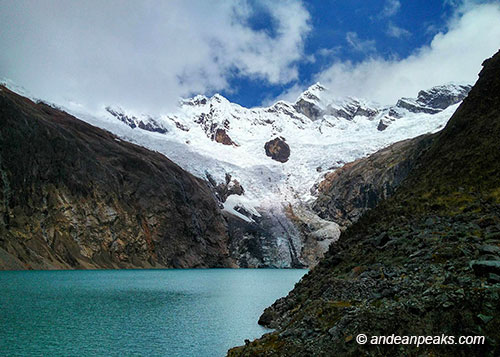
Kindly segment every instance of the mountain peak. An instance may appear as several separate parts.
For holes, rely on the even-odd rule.
[[[222,95],[218,93],[216,93],[210,98],[210,102],[223,103],[229,103],[230,101]]]
[[[321,92],[328,90],[318,82],[309,87],[309,88],[302,93],[296,101],[296,103],[300,102],[301,100],[312,101],[316,101],[316,102],[320,101],[321,97]]]
[[[185,99],[181,99],[180,101],[180,105],[183,106],[185,105],[190,106],[197,106],[204,105],[207,103],[208,99],[206,96],[202,95],[197,95],[194,97]]]
[[[384,355],[411,355],[416,353],[416,347],[380,344],[376,350],[351,342],[351,337],[362,331],[375,331],[380,335],[389,335],[395,331],[403,336],[430,335],[444,328],[450,336],[459,336],[464,330],[484,337],[480,347],[463,345],[447,348],[444,355],[497,355],[499,337],[497,319],[500,313],[498,302],[498,237],[500,230],[498,215],[500,204],[500,110],[500,52],[486,62],[474,87],[441,132],[394,146],[367,158],[361,167],[358,160],[333,173],[337,178],[357,166],[345,183],[355,177],[373,175],[368,183],[356,184],[357,189],[365,191],[381,178],[378,174],[399,161],[398,177],[403,169],[408,173],[391,196],[377,205],[342,233],[337,242],[332,244],[322,261],[296,285],[293,291],[265,310],[259,320],[260,324],[275,330],[255,341],[229,351],[229,356],[274,355],[339,355]],[[430,344],[419,348],[417,352],[429,355],[443,355],[442,346]],[[321,208],[334,207],[343,192],[329,192]],[[367,168],[383,158],[375,172]],[[351,186],[343,189],[346,195],[352,195]],[[325,218],[332,218],[328,212],[319,210]],[[363,200],[357,197],[357,202],[365,202],[372,199]],[[332,209],[333,214],[343,211]]]
[[[310,86],[307,90],[308,91],[324,91],[328,89],[319,82],[316,82],[316,83]]]
[[[452,83],[436,86],[435,86],[426,90],[422,90],[418,92],[417,98],[402,98],[397,102],[396,106],[407,110],[411,112],[418,113],[423,112],[432,114],[437,113],[449,107],[462,101],[468,94],[472,87],[471,85],[463,85]]]
[[[435,86],[427,90],[422,90],[418,92],[417,98],[417,102],[433,108],[440,109],[444,109],[451,105],[459,102],[465,98],[473,86],[469,85],[461,85],[452,83],[436,86]]]

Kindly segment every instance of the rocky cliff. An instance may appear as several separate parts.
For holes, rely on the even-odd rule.
[[[352,200],[343,207],[332,205],[318,209],[322,217],[318,217],[308,206],[316,191],[311,191],[326,174],[348,162],[367,156],[398,141],[433,132],[443,127],[468,91],[469,87],[449,84],[420,91],[415,98],[402,98],[399,104],[381,105],[362,98],[338,97],[320,84],[315,84],[302,93],[295,102],[279,101],[268,107],[245,108],[217,94],[210,97],[199,96],[181,101],[171,113],[143,113],[111,104],[100,112],[86,113],[83,107],[74,115],[93,125],[109,130],[123,140],[135,143],[163,154],[185,170],[202,179],[210,177],[231,231],[230,253],[241,266],[297,267],[314,265],[324,253],[329,243],[338,238],[338,228],[328,215],[338,219],[344,226],[360,215],[363,209],[372,207],[378,200],[372,200],[373,194],[382,198],[390,194],[405,174],[405,164],[397,170],[389,170],[380,183],[388,186],[365,187],[363,192],[354,192],[341,199]],[[227,174],[245,190],[224,188]],[[373,167],[363,174],[363,180],[368,181],[379,168]],[[356,194],[364,195],[363,202],[352,201]],[[346,211],[343,218],[334,214],[337,209]]]
[[[379,202],[393,195],[397,188],[409,174],[417,160],[426,150],[433,139],[433,135],[424,135],[419,137],[398,142],[369,156],[344,165],[340,168],[327,174],[324,180],[319,184],[317,200],[313,203],[313,208],[321,217],[335,222],[345,227],[355,222],[368,210],[376,207]]]
[[[66,113],[42,103],[37,104],[10,91],[4,87],[0,88],[0,269],[111,268],[154,267],[226,267],[234,265],[229,256],[227,227],[213,194],[206,182],[191,175],[162,155],[123,141],[108,132],[85,123]]]
[[[305,276],[287,296],[275,302],[261,317],[259,323],[277,330],[243,346],[229,351],[229,356],[331,356],[335,355],[356,356],[364,355],[381,356],[396,355],[415,356],[428,355],[451,356],[498,356],[500,350],[500,140],[500,52],[486,62],[476,84],[444,129],[427,142],[425,152],[418,157],[407,177],[393,195],[365,214],[333,243],[325,257],[318,266]],[[484,344],[428,344],[418,347],[414,344],[357,344],[355,337],[362,333],[371,336],[389,335],[410,336],[467,336],[485,336]]]

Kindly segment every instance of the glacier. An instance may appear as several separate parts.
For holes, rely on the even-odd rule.
[[[86,122],[114,133],[122,139],[161,153],[194,175],[210,181],[214,187],[225,181],[228,175],[243,188],[242,192],[220,198],[220,205],[228,218],[229,228],[234,234],[232,251],[241,266],[307,267],[315,264],[333,241],[340,235],[340,227],[336,223],[323,220],[308,208],[316,197],[316,188],[325,175],[347,163],[369,155],[395,142],[442,129],[472,86],[452,83],[420,91],[415,98],[402,98],[392,105],[382,105],[365,99],[350,97],[338,98],[317,82],[301,94],[295,102],[279,101],[270,106],[247,108],[231,102],[220,94],[209,97],[201,95],[181,100],[174,112],[157,115],[139,113],[110,104],[97,113],[91,114],[84,110],[63,109]],[[267,141],[282,137],[291,149],[287,162],[279,162],[266,155],[264,147]],[[297,222],[307,225],[310,231],[307,237],[297,229]]]

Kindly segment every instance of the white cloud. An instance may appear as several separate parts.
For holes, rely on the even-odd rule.
[[[337,95],[350,95],[367,98],[387,104],[394,103],[400,96],[415,96],[419,90],[450,82],[475,83],[483,60],[493,55],[500,47],[500,3],[491,3],[479,5],[468,3],[459,8],[448,24],[447,31],[436,34],[431,43],[427,46],[422,47],[406,58],[397,60],[390,60],[374,57],[368,59],[360,63],[342,62],[333,63],[329,68],[317,75],[315,79],[328,87]]]
[[[380,15],[380,17],[391,17],[395,15],[399,10],[401,6],[400,1],[398,0],[386,0],[386,2],[382,11]]]
[[[283,100],[291,103],[295,102],[302,92],[304,92],[305,88],[301,85],[297,83],[295,83],[295,84],[282,93],[280,94],[278,98],[274,97],[270,97],[265,100],[262,104],[264,106],[270,106],[275,103],[279,100]]]
[[[366,40],[360,39],[357,33],[355,32],[347,32],[346,35],[346,40],[349,45],[356,51],[366,53],[375,51],[376,49],[374,40]]]
[[[328,48],[322,48],[317,51],[317,54],[320,56],[325,57],[329,57],[339,53],[341,49],[341,46],[334,46],[336,47]]]
[[[262,1],[258,6],[269,14],[275,27],[273,33],[252,29],[248,23],[255,9],[255,2],[243,1],[156,1],[112,0],[106,1],[90,0],[77,2],[61,0],[18,1],[0,0],[0,77],[6,77],[23,86],[34,94],[61,104],[77,101],[92,109],[112,103],[139,110],[157,111],[170,108],[182,96],[228,88],[228,76],[244,76],[262,80],[272,84],[288,83],[298,77],[297,62],[304,57],[303,47],[305,38],[311,29],[309,22],[310,16],[300,0],[289,0],[272,4]]]
[[[408,30],[397,26],[392,23],[389,23],[387,29],[386,33],[390,36],[396,38],[406,38],[412,35],[411,34]]]

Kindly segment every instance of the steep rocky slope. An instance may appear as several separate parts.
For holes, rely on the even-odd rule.
[[[416,160],[410,173],[394,195],[364,215],[340,236],[317,267],[307,274],[285,298],[279,300],[264,312],[259,323],[278,329],[245,346],[230,350],[229,356],[325,356],[340,355],[353,356],[368,355],[381,356],[396,355],[415,356],[428,355],[451,356],[497,356],[500,352],[500,140],[500,52],[486,62],[475,86],[444,129],[428,141],[426,151]],[[371,336],[389,335],[412,336],[462,336],[477,335],[486,337],[484,344],[470,345],[385,345],[358,344],[354,337],[361,333]]]
[[[361,215],[370,209],[376,207],[379,202],[393,195],[395,191],[408,175],[419,157],[424,153],[433,139],[433,135],[424,135],[419,137],[398,142],[369,156],[344,165],[340,168],[326,175],[324,180],[319,184],[317,200],[313,203],[313,208],[321,217],[335,222],[345,227],[357,221]]]
[[[37,104],[8,90],[0,86],[0,269],[106,268],[153,267],[230,267],[234,263],[229,257],[227,227],[213,194],[206,182],[191,175],[160,154],[123,141],[112,134],[83,122],[68,114],[42,103]]]
[[[232,240],[230,246],[231,253],[241,266],[258,267],[298,267],[314,265],[323,254],[328,244],[338,238],[339,228],[322,209],[320,217],[307,207],[317,192],[311,189],[324,177],[344,164],[368,155],[395,142],[438,130],[444,126],[471,87],[449,84],[418,92],[417,98],[403,98],[394,105],[385,106],[357,98],[336,98],[323,86],[315,84],[301,94],[295,102],[280,101],[268,107],[244,108],[217,94],[211,97],[198,96],[181,101],[176,111],[161,115],[139,114],[116,107],[107,107],[101,115],[77,114],[91,124],[110,130],[124,140],[133,142],[164,154],[183,168],[201,178],[210,178],[213,188],[223,185],[228,174],[244,188],[244,192],[219,196],[229,223]],[[396,172],[397,177],[402,177],[402,172]],[[348,222],[340,219],[341,224]]]
[[[317,193],[315,188],[325,175],[329,178],[335,177],[337,169],[346,163],[366,156],[397,141],[433,132],[442,128],[471,88],[466,85],[448,84],[420,91],[416,98],[403,98],[393,105],[382,105],[358,98],[337,98],[326,88],[316,83],[300,95],[295,102],[279,101],[268,107],[244,108],[217,94],[211,97],[198,96],[180,101],[178,108],[167,114],[147,114],[125,109],[127,105],[102,107],[102,112],[90,114],[82,108],[72,114],[91,124],[108,130],[124,141],[132,142],[163,154],[184,169],[202,179],[208,179],[216,192],[228,224],[231,238],[230,255],[240,267],[312,267],[322,257],[328,245],[339,237],[339,227],[336,222],[345,225],[390,193],[405,174],[405,170],[388,170],[374,187],[365,187],[363,192],[352,192],[328,207],[317,205],[315,211],[309,208]],[[223,190],[227,174],[245,190]],[[368,168],[362,180],[368,181],[378,168]]]

